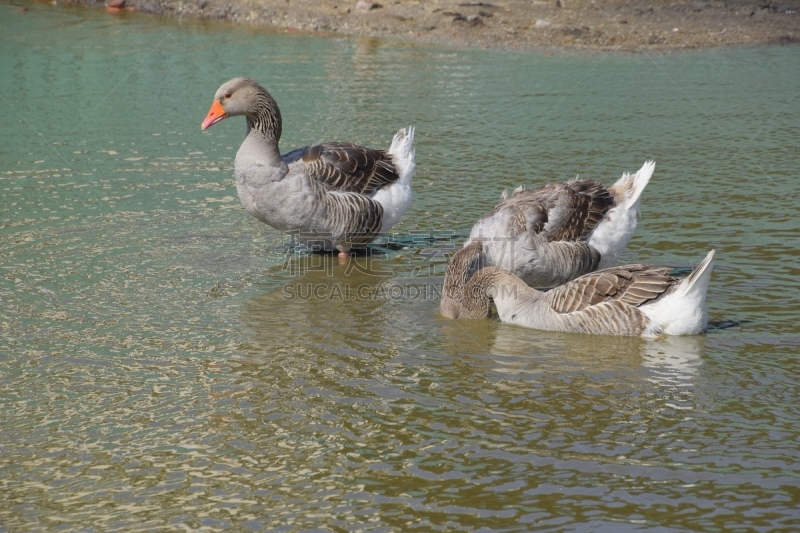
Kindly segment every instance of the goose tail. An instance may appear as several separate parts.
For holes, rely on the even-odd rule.
[[[392,157],[400,178],[400,182],[404,184],[409,184],[413,175],[415,167],[415,150],[413,144],[415,133],[415,126],[410,126],[407,128],[400,129],[395,135],[387,153]]]
[[[627,245],[635,230],[639,213],[639,201],[642,193],[652,177],[655,167],[655,161],[647,161],[636,174],[625,173],[609,190],[615,198],[616,205],[607,214],[589,238],[589,244],[600,252],[601,259],[597,269],[604,269],[613,266]]]
[[[611,188],[616,194],[619,194],[626,198],[624,203],[628,209],[635,209],[638,213],[638,206],[641,195],[653,175],[655,167],[655,162],[651,160],[645,162],[639,171],[632,175],[626,172],[622,176]]]
[[[413,142],[415,129],[412,125],[397,132],[387,153],[391,158],[399,179],[389,186],[384,186],[374,195],[373,199],[382,205],[384,210],[381,228],[381,234],[386,232],[397,224],[411,204],[413,194],[411,183],[415,168],[415,153]]]
[[[701,333],[707,328],[708,318],[706,303],[706,297],[714,261],[715,252],[713,248],[691,274],[679,282],[673,291],[651,304],[645,304],[639,308],[651,321],[651,334],[690,335]]]
[[[711,273],[713,269],[715,253],[713,248],[703,260],[692,272],[692,273],[681,282],[679,290],[686,297],[692,295],[701,297],[704,299],[709,285]]]

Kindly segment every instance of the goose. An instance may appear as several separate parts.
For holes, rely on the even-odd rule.
[[[613,266],[627,245],[636,228],[640,197],[654,172],[655,162],[647,161],[636,174],[623,173],[622,177],[610,187],[606,188],[598,181],[578,178],[564,183],[549,183],[526,191],[518,187],[510,197],[504,190],[500,204],[476,222],[465,245],[478,239],[483,242],[488,264],[500,267],[513,272],[530,286],[544,288],[555,287],[584,274]]]
[[[439,312],[447,318],[482,318],[490,316],[493,299],[500,321],[543,330],[596,334],[652,337],[660,335],[694,335],[705,331],[708,321],[706,295],[715,255],[713,248],[688,277],[680,279],[668,275],[669,269],[637,264],[613,267],[584,275],[546,292],[542,292],[530,287],[516,275],[504,269],[493,266],[482,267],[486,260],[482,241],[475,240],[457,252],[446,270]]]
[[[411,204],[412,196],[411,181],[415,170],[414,127],[408,127],[397,131],[388,150],[374,149],[343,142],[328,142],[299,148],[282,155],[278,147],[282,130],[282,119],[277,103],[266,89],[251,79],[238,77],[223,84],[217,91],[209,111],[200,128],[204,130],[228,117],[245,115],[247,125],[246,136],[235,157],[234,172],[239,199],[245,210],[262,222],[276,229],[294,234],[313,249],[338,250],[340,257],[347,257],[353,245],[369,243],[397,223]]]

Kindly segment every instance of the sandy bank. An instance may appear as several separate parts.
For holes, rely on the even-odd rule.
[[[125,0],[128,6],[149,13],[223,20],[276,27],[288,31],[303,31],[386,38],[474,47],[519,49],[576,47],[585,49],[634,51],[800,42],[800,0],[769,1],[667,0],[549,0],[545,1],[519,0],[468,1],[460,0],[381,0],[377,2],[346,0]],[[85,4],[101,6],[112,0],[77,0]]]

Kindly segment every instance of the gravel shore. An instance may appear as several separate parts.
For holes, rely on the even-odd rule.
[[[663,0],[509,0],[477,1],[451,0],[383,0],[376,2],[360,0],[77,0],[83,4],[99,6],[126,4],[125,8],[156,14],[227,20],[236,23],[260,25],[289,32],[310,32],[383,38],[471,47],[513,49],[575,48],[597,50],[637,51],[800,42],[800,0],[771,1]]]

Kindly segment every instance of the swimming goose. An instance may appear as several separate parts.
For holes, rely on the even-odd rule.
[[[681,280],[670,276],[668,269],[636,264],[614,267],[584,275],[564,285],[542,292],[530,287],[509,271],[493,266],[481,268],[485,260],[481,242],[477,239],[456,253],[446,271],[440,310],[447,318],[481,318],[490,316],[492,299],[501,321],[538,329],[554,331],[630,336],[691,335],[703,332],[707,326],[706,296],[715,253],[712,249],[689,276]]]
[[[563,183],[551,183],[529,190],[517,189],[509,198],[504,191],[502,200],[493,210],[480,218],[473,227],[467,245],[477,239],[482,240],[489,264],[511,271],[533,287],[555,287],[589,272],[613,266],[631,238],[636,227],[640,196],[653,174],[655,163],[648,160],[636,174],[625,173],[615,184],[607,188],[592,179],[576,179]]]
[[[217,91],[209,111],[200,128],[204,130],[230,116],[245,115],[247,124],[247,135],[235,157],[234,172],[239,199],[247,211],[261,221],[278,230],[295,233],[300,240],[327,250],[338,250],[340,256],[347,256],[352,245],[369,243],[379,234],[387,231],[399,221],[412,201],[411,182],[415,167],[413,142],[414,128],[401,129],[396,133],[388,151],[339,142],[330,142],[299,148],[281,156],[278,145],[282,130],[282,118],[277,104],[268,91],[251,79],[239,77],[226,82]]]

